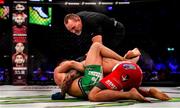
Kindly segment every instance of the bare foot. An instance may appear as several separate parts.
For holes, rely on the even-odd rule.
[[[138,48],[134,48],[133,50],[129,50],[124,56],[124,58],[128,59],[136,57],[141,55],[141,54]]]
[[[153,98],[159,99],[163,101],[166,101],[171,99],[168,95],[162,92],[156,88],[152,87],[153,88],[150,88],[149,92]]]
[[[151,101],[147,99],[138,92],[136,88],[133,88],[129,91],[131,96],[130,95],[131,99],[132,99],[143,102],[149,102]]]

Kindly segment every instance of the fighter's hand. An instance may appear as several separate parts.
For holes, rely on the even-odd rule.
[[[61,88],[61,92],[64,96],[66,92],[67,94],[68,90],[69,86],[70,87],[72,83],[75,78],[79,77],[79,75],[76,70],[70,70],[67,74],[60,88]]]

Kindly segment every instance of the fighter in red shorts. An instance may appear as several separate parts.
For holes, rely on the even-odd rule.
[[[93,87],[88,96],[89,100],[92,101],[111,101],[123,99],[131,99],[146,102],[150,102],[149,100],[144,97],[151,97],[156,98],[162,100],[169,100],[170,98],[169,96],[164,93],[160,91],[156,88],[151,87],[149,90],[145,89],[139,88],[141,84],[143,76],[143,74],[141,68],[136,64],[132,62],[127,61],[124,61],[120,62],[116,65],[115,65],[110,74],[106,76],[94,87]]]
[[[140,84],[141,85],[143,74],[142,76],[142,72],[140,68],[137,64],[130,62],[126,61],[118,63],[114,68],[113,67],[112,73],[111,73],[107,76],[102,79],[98,84],[97,87],[101,88],[105,88],[104,87],[108,89],[115,90],[119,90],[117,91],[124,90],[126,91],[129,90],[134,87],[135,88],[139,88]]]

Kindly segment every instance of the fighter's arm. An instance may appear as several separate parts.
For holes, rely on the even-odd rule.
[[[79,77],[81,75],[77,72],[79,71],[82,72],[84,72],[84,65],[83,67],[84,61],[80,62],[82,63],[74,61],[68,61],[66,65],[62,65],[65,66],[66,68],[66,66],[70,68],[71,68],[66,75],[66,76],[63,81],[61,85],[60,84],[61,92],[62,96],[65,97],[65,93],[67,93],[71,85],[74,80],[75,79]]]
[[[61,91],[62,92],[58,94],[60,95],[59,99],[64,99],[65,97],[65,93],[67,93],[74,79],[75,79],[81,75],[77,73],[79,72],[77,71],[79,71],[83,72],[84,68],[83,63],[81,63],[74,61],[65,61],[63,62],[57,67],[56,68],[54,71],[55,72],[54,76],[56,84],[60,87]]]
[[[77,62],[73,60],[69,61],[65,61],[61,63],[58,67],[56,67],[55,71],[59,72],[60,73],[67,73],[70,69],[74,69],[78,71],[83,72],[84,70],[84,68],[83,63]]]
[[[69,70],[68,73],[60,73],[55,71],[54,76],[54,80],[57,85],[61,90],[61,92],[58,92],[54,94],[51,96],[52,100],[60,100],[65,99],[65,95],[68,91],[71,86],[72,83],[74,79],[78,78],[80,75],[76,70]]]
[[[84,72],[84,62],[71,61],[71,63],[70,63],[72,68],[80,72]]]
[[[71,85],[74,80],[75,79],[79,77],[81,75],[79,74],[78,73],[76,70],[70,70],[66,75],[66,76],[63,81],[61,85],[60,85],[62,97],[63,95],[65,98],[65,93],[67,93]]]

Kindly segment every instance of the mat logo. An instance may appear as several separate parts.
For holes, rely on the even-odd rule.
[[[132,64],[123,64],[123,68],[126,70],[132,69],[130,70],[135,70],[137,68]]]
[[[124,74],[120,77],[122,77],[122,82],[127,82],[125,81],[129,80],[130,77],[128,76],[130,75]]]

